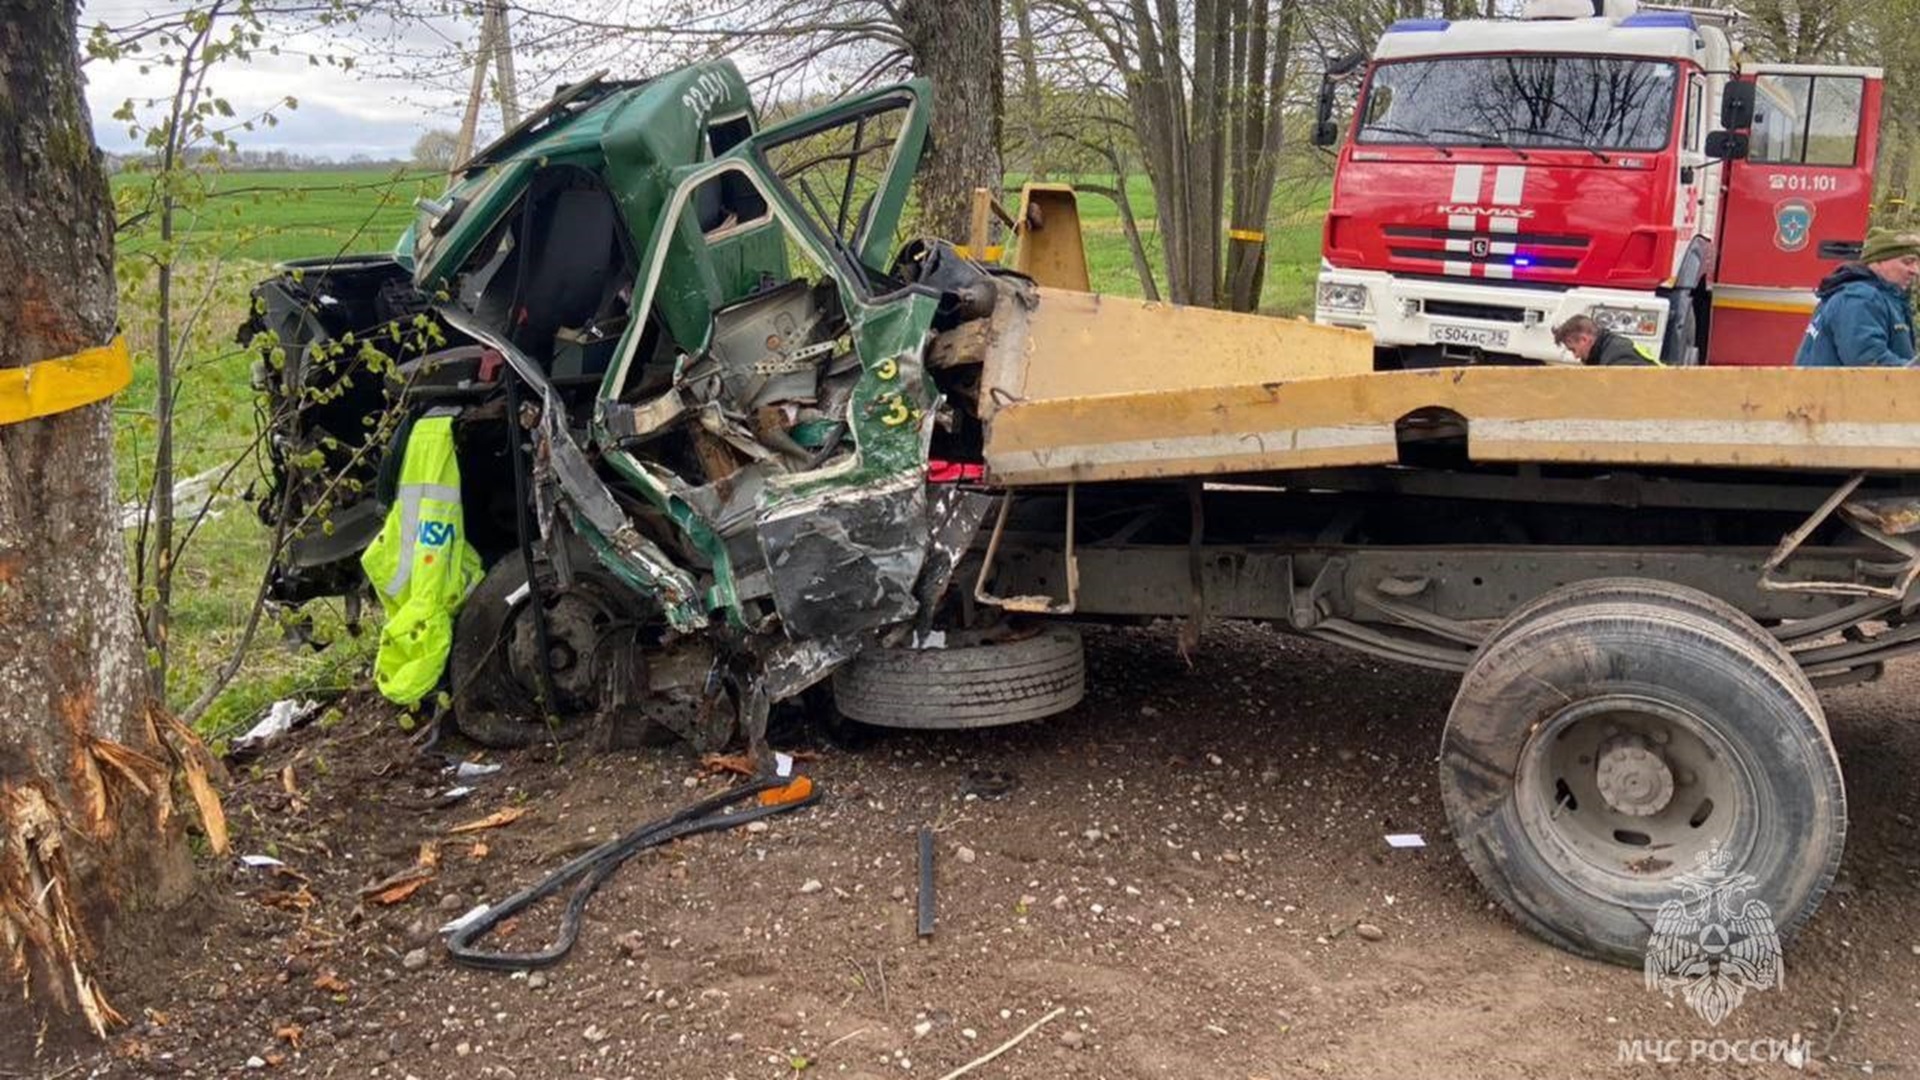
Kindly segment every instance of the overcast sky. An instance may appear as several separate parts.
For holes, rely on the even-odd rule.
[[[292,95],[299,102],[296,109],[278,111],[279,125],[235,133],[236,141],[246,150],[281,150],[344,161],[359,153],[375,158],[406,158],[419,135],[432,128],[456,128],[460,120],[460,97],[450,80],[420,81],[310,66],[309,54],[337,55],[344,49],[365,52],[365,43],[304,33],[284,37],[279,56],[259,54],[247,62],[225,62],[209,77],[210,90],[228,101],[240,116],[253,115]],[[143,101],[171,96],[178,70],[152,64],[143,74],[140,57],[109,63],[97,60],[86,63],[87,94],[98,143],[110,153],[140,149],[128,138],[127,125],[111,116],[130,97],[143,117],[158,116],[158,106],[146,108]],[[451,58],[478,30],[449,21],[438,25],[409,27],[398,44],[383,44]],[[142,17],[155,6],[146,0],[84,0],[82,36],[99,21],[117,27]],[[496,112],[482,126],[498,130]]]

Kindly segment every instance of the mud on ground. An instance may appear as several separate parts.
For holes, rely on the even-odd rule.
[[[632,860],[594,899],[574,955],[539,978],[470,970],[450,964],[433,930],[456,913],[519,889],[574,853],[723,786],[679,751],[481,754],[505,767],[448,807],[443,760],[418,755],[384,709],[364,701],[339,724],[300,730],[238,773],[229,799],[237,852],[278,855],[300,878],[212,866],[207,900],[173,916],[155,944],[113,957],[109,992],[135,1023],[103,1052],[34,1056],[31,1035],[0,1006],[0,1076],[627,1077],[942,1077],[1060,1009],[1064,1011],[970,1077],[1495,1077],[1788,1074],[1786,1064],[1692,1061],[1694,1039],[1707,1054],[1804,1042],[1813,1073],[1863,1075],[1920,1067],[1920,849],[1914,827],[1920,736],[1912,722],[1920,664],[1897,665],[1882,682],[1826,695],[1854,815],[1842,877],[1819,915],[1787,952],[1785,988],[1753,993],[1717,1030],[1643,984],[1641,973],[1578,959],[1532,939],[1492,908],[1451,847],[1432,774],[1453,680],[1251,628],[1214,628],[1190,667],[1167,629],[1090,630],[1090,698],[1054,721],[1001,731],[889,735],[856,752],[816,743],[822,803],[754,830],[702,836]],[[930,941],[915,936],[915,830],[938,831],[938,928]],[[438,851],[434,879],[395,905],[362,902],[360,890],[414,864],[426,842]],[[554,924],[552,903],[514,925],[503,944],[533,948]],[[971,774],[999,770],[1018,778],[1003,798],[968,798]],[[517,808],[525,815],[500,828],[449,836],[448,827]],[[1387,832],[1422,832],[1431,847],[1389,850]]]

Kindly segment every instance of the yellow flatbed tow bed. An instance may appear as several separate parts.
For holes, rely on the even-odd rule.
[[[1467,461],[1887,472],[1920,471],[1920,374],[1897,369],[1477,367],[1374,372],[1371,339],[1362,333],[1289,321],[1042,288],[1017,347],[1002,347],[982,373],[986,463],[993,481],[1009,486],[1190,477],[1397,464],[1409,429],[1451,423],[1463,431]]]
[[[1902,370],[1496,367],[1374,371],[1372,342],[1363,333],[1041,287],[995,307],[975,399],[988,492],[1000,494],[998,515],[982,549],[972,599],[1019,615],[1180,621],[1182,648],[1203,648],[1210,619],[1248,619],[1399,661],[1462,673],[1440,748],[1440,781],[1451,830],[1480,881],[1524,926],[1571,950],[1637,965],[1652,950],[1679,948],[1662,929],[1725,881],[1762,906],[1775,947],[1811,917],[1840,864],[1846,825],[1844,789],[1817,688],[1877,678],[1889,660],[1920,650],[1920,547],[1920,373]],[[1275,699],[1274,723],[1312,723],[1315,717]]]

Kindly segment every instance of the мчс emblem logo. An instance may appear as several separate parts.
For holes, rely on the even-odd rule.
[[[1727,871],[1724,855],[1716,851],[1703,858],[1701,866],[1677,879],[1684,897],[1667,901],[1660,906],[1645,954],[1644,970],[1647,987],[1670,997],[1678,989],[1689,1008],[1715,1027],[1738,1006],[1749,991],[1770,989],[1785,984],[1780,941],[1768,905],[1759,900],[1744,897],[1757,880],[1751,875]]]
[[[1804,249],[1809,242],[1815,211],[1811,203],[1801,199],[1787,199],[1775,205],[1776,233],[1774,239],[1775,246],[1783,251],[1792,252]]]

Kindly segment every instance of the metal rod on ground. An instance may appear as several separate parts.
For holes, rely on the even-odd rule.
[[[934,866],[934,834],[930,828],[922,826],[918,835],[918,863],[919,867],[918,906],[918,935],[923,938],[933,936],[935,921]]]

